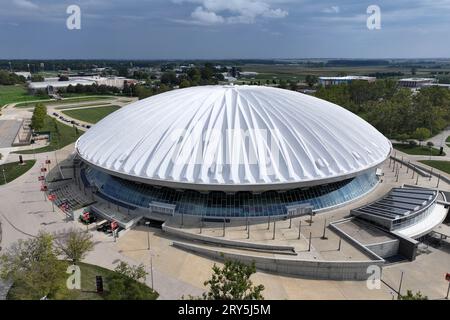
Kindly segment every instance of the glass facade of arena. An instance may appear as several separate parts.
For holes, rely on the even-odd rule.
[[[153,186],[134,182],[115,177],[89,167],[81,170],[82,179],[86,183],[97,188],[99,192],[111,198],[148,209],[152,202],[157,202],[175,205],[175,213],[180,214],[195,215],[207,217],[237,217],[278,216],[287,214],[287,206],[306,204],[313,206],[314,210],[318,210],[339,205],[359,197],[374,188],[378,181],[374,170],[351,179],[313,187],[283,191],[271,191],[255,194],[248,192],[238,192],[234,194],[213,191],[208,193],[201,193],[197,191],[189,190],[181,191],[169,188]]]

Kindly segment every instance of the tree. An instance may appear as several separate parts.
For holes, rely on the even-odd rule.
[[[214,263],[212,276],[210,280],[204,282],[205,286],[209,285],[209,291],[203,294],[203,298],[206,300],[262,300],[264,299],[261,293],[264,289],[263,285],[254,286],[249,277],[256,272],[255,264],[247,265],[237,261],[226,260],[222,269],[215,264]]]
[[[142,264],[138,266],[131,266],[125,262],[120,261],[118,266],[115,269],[115,273],[109,277],[108,276],[107,283],[109,289],[107,293],[106,298],[110,300],[150,300],[155,299],[158,295],[156,292],[149,288],[144,284],[147,274]]]
[[[402,144],[406,143],[409,138],[410,137],[406,134],[404,133],[402,134],[398,134],[396,138],[396,140],[400,141]]]
[[[58,260],[57,256],[58,252],[54,249],[53,242],[54,238],[51,234],[40,232],[37,237],[26,240],[20,240],[12,245],[0,258],[0,277],[5,280],[8,279],[13,281],[13,285],[19,283],[21,290],[15,292],[14,299],[39,299],[46,296],[51,299],[57,297],[58,292],[64,290],[65,266]]]
[[[428,300],[428,297],[423,295],[422,294],[420,291],[413,293],[412,290],[407,290],[407,294],[405,295],[399,295],[399,300]]]
[[[419,140],[420,144],[425,140],[429,138],[431,135],[431,133],[429,129],[425,128],[417,128],[414,132],[414,134],[413,135],[415,139]]]
[[[74,228],[67,230],[55,235],[55,244],[58,251],[61,254],[68,260],[70,260],[75,264],[80,261],[85,257],[87,253],[93,249],[94,245],[92,241],[92,234],[80,231]]]
[[[45,120],[45,118],[47,114],[47,109],[45,105],[41,103],[37,103],[35,106],[31,120],[31,127],[35,130],[39,130],[43,128]]]
[[[188,80],[184,79],[185,80],[182,80],[180,84],[180,88],[186,88],[191,86],[190,82]]]
[[[309,87],[313,87],[318,81],[318,77],[314,75],[307,75],[305,78],[305,82],[307,83]]]

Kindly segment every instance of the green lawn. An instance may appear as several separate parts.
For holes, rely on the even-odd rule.
[[[28,154],[48,152],[60,149],[74,142],[82,135],[82,131],[78,130],[71,126],[66,125],[47,115],[44,121],[44,128],[39,131],[46,132],[50,132],[51,134],[50,145],[40,148],[33,150],[26,150],[14,152],[21,154]],[[59,133],[57,132],[55,126],[55,122],[57,126]]]
[[[29,95],[24,85],[9,85],[11,86],[0,85],[0,108],[7,104],[15,102],[22,102],[49,99],[44,97]]]
[[[418,161],[420,162],[437,169],[450,174],[450,161],[446,161],[430,160],[421,160],[423,161]]]
[[[82,121],[90,123],[96,123],[111,113],[121,108],[118,106],[113,105],[111,106],[100,107],[90,108],[85,108],[81,109],[71,110],[62,111],[62,113],[72,118]]]
[[[446,142],[450,143],[450,135],[448,138],[447,136]]]
[[[62,104],[67,104],[83,102],[95,101],[104,100],[106,101],[111,100],[112,96],[89,96],[91,97],[85,96],[87,97],[83,96],[81,97],[77,97],[69,98],[62,100],[53,100],[47,99],[43,101],[41,101],[47,105]],[[20,108],[30,108],[35,106],[35,103],[31,103],[23,102],[25,103],[20,103],[15,106],[15,107]]]
[[[81,270],[81,290],[73,290],[63,289],[57,300],[105,300],[108,289],[108,278],[116,272],[98,266],[84,263],[77,263]],[[96,276],[103,276],[104,291],[104,295],[96,293]],[[20,292],[21,290],[20,284],[14,284],[8,293],[7,298],[9,300],[14,300],[16,296],[16,292]],[[158,298],[159,294],[146,285],[141,284],[143,290],[144,290],[155,300]],[[68,265],[67,261],[61,261],[61,263]],[[61,285],[65,288],[65,283]]]
[[[108,101],[99,101],[101,102],[85,104],[81,105],[72,105],[55,107],[55,110],[63,110],[72,109],[89,107],[100,106],[106,106],[110,105]]]
[[[6,184],[5,183],[5,177],[6,179],[6,183],[12,182],[14,180],[24,174],[30,169],[32,168],[36,161],[37,160],[26,160],[24,165],[19,165],[19,162],[8,163],[3,165],[0,165],[0,185]],[[4,173],[3,175],[3,171],[4,169]]]
[[[398,150],[411,155],[430,155],[430,148],[426,146],[421,146],[415,145],[417,146],[412,146],[408,144],[394,144],[393,147]],[[439,150],[435,148],[431,148],[431,155],[434,156],[439,156]],[[445,153],[442,154],[445,155]]]

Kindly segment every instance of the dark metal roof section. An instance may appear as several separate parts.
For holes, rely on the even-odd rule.
[[[412,218],[423,212],[431,206],[436,200],[438,196],[437,190],[415,187],[402,187],[400,188],[394,188],[386,195],[382,198],[368,205],[352,210],[351,211],[352,215],[375,223],[391,230],[400,228],[407,220]]]

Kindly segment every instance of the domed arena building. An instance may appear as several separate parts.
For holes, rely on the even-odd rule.
[[[361,118],[339,106],[317,98],[288,90],[261,86],[229,86],[194,87],[167,92],[131,104],[104,118],[83,135],[76,143],[76,152],[83,162],[81,174],[84,183],[95,188],[96,193],[108,199],[130,206],[169,216],[180,214],[213,218],[247,218],[272,216],[276,217],[302,214],[306,208],[316,212],[336,208],[359,198],[373,190],[379,181],[377,170],[390,155],[392,146],[388,139]]]

